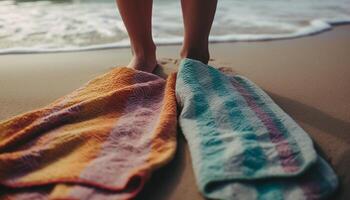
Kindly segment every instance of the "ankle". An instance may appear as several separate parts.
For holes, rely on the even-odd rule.
[[[205,64],[207,64],[210,58],[210,56],[209,52],[208,47],[202,47],[191,48],[183,47],[180,53],[180,57],[183,58],[188,58],[197,60],[203,62]]]
[[[133,58],[137,59],[138,60],[146,60],[156,58],[156,47],[153,41],[152,41],[147,44],[139,45],[132,45],[132,50]]]

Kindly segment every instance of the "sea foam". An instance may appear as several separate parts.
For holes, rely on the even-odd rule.
[[[123,47],[130,46],[126,30],[116,8],[114,0],[99,0],[99,2],[87,0],[53,1],[43,1],[23,2],[12,0],[0,1],[0,54],[77,51]],[[220,0],[210,37],[210,42],[243,41],[255,41],[293,38],[313,34],[331,29],[334,24],[350,22],[350,0],[269,0],[260,1],[252,0]],[[180,2],[171,0],[156,0],[154,4],[153,19],[153,34],[156,44],[178,44],[182,42],[183,29]]]

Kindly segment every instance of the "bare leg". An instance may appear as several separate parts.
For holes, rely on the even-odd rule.
[[[119,10],[121,16],[128,32],[130,40],[133,57],[131,61],[128,66],[129,67],[144,71],[151,72],[154,70],[157,64],[156,57],[156,47],[153,41],[152,36],[152,27],[151,23],[152,13],[152,0],[116,0]]]
[[[204,63],[208,63],[209,59],[208,39],[210,31],[216,10],[217,0],[181,0],[184,24],[184,40],[181,52],[180,54],[182,58],[190,58],[198,60]]]

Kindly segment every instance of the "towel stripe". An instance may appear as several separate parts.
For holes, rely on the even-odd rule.
[[[157,125],[154,130],[151,137],[153,142],[151,145],[151,151],[147,159],[149,161],[153,161],[153,166],[151,168],[155,170],[167,163],[172,159],[176,151],[176,147],[177,143],[176,139],[177,119],[177,107],[175,94],[176,74],[170,74],[168,77],[167,82],[165,86],[165,91],[163,99],[163,104],[160,112],[161,112]]]
[[[106,133],[98,155],[97,156],[98,158],[89,163],[80,174],[80,179],[91,179],[96,178],[108,185],[114,184],[118,187],[123,188],[124,186],[111,182],[116,179],[109,175],[117,173],[119,176],[119,183],[125,183],[131,176],[135,175],[136,168],[146,162],[143,157],[145,151],[149,152],[149,147],[141,142],[140,141],[148,137],[144,134],[150,134],[157,120],[157,113],[158,113],[162,103],[162,96],[164,84],[164,80],[157,81],[158,85],[154,84],[153,87],[159,87],[153,95],[158,99],[153,99],[153,109],[149,108],[150,106],[145,106],[141,108],[140,105],[149,102],[147,92],[148,83],[142,79],[142,74],[134,73],[128,85],[131,85],[132,93],[128,93],[123,100],[122,103],[120,99],[117,105],[121,105],[121,109],[118,113],[122,116],[118,117],[112,130]],[[81,196],[85,193],[83,187],[75,187],[73,191],[70,194],[77,196]],[[135,152],[139,152],[141,155],[136,159],[133,157],[125,157],[124,155],[130,151]],[[138,151],[135,149],[137,145],[127,143],[131,141],[140,143]],[[136,194],[143,184],[141,181],[140,183],[134,191]],[[121,165],[121,162],[128,163],[128,165]],[[110,104],[116,104],[115,102],[111,101]],[[135,169],[131,167],[135,165]]]
[[[208,67],[209,76],[212,78],[211,84],[214,90],[220,98],[222,98],[224,102],[225,108],[222,112],[227,112],[229,123],[233,131],[233,134],[240,134],[244,139],[240,141],[244,144],[244,154],[242,163],[244,167],[244,172],[246,176],[252,176],[258,172],[259,170],[263,168],[267,158],[264,152],[257,141],[256,134],[256,129],[251,125],[247,126],[240,130],[242,121],[249,121],[243,113],[241,109],[232,109],[235,108],[239,108],[235,101],[236,98],[231,91],[226,88],[227,82],[225,85],[224,81],[225,77],[223,77],[215,68]],[[238,128],[240,132],[236,132]]]
[[[215,120],[209,106],[209,103],[206,97],[203,93],[198,91],[204,91],[198,83],[199,80],[198,77],[201,74],[194,73],[194,70],[189,70],[183,73],[181,77],[190,89],[193,95],[193,104],[195,112],[195,116],[194,117],[199,133],[203,135],[198,138],[202,138],[200,142],[201,150],[206,157],[206,160],[210,160],[212,165],[216,168],[217,172],[219,172],[223,169],[221,167],[217,167],[217,161],[221,160],[224,149],[222,145],[223,141],[220,140],[218,136],[220,135],[217,125],[215,124]],[[208,140],[208,135],[216,136],[215,139],[211,138]],[[208,166],[204,166],[198,171],[207,170],[203,168]],[[185,66],[188,63],[184,63]],[[199,172],[200,175],[203,172]],[[200,176],[197,178],[201,178]]]
[[[291,141],[295,144],[291,146],[287,139],[289,133],[287,128],[277,119],[279,119],[269,107],[264,103],[260,96],[256,94],[244,80],[237,76],[233,78],[238,82],[232,81],[232,84],[240,91],[241,95],[245,98],[247,103],[260,119],[261,121],[269,131],[271,142],[276,145],[276,149],[279,155],[282,166],[286,172],[295,172],[299,170],[299,166],[303,159],[302,155],[295,157],[295,154],[300,151],[298,144],[294,141]],[[294,140],[290,137],[288,137],[289,140]]]

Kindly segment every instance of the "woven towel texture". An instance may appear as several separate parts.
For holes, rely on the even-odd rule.
[[[307,133],[299,126],[280,108],[275,104],[271,98],[256,85],[243,76],[225,74],[214,68],[195,60],[186,59],[181,62],[177,76],[176,91],[177,99],[181,112],[179,119],[180,126],[189,144],[195,174],[199,190],[207,197],[217,199],[299,199],[322,198],[327,196],[334,191],[337,185],[337,179],[333,171],[323,159],[318,156]]]
[[[123,67],[120,67],[92,80],[80,88],[54,102],[46,107],[17,116],[6,121],[0,122],[0,185],[7,191],[0,199],[128,199],[134,197],[142,188],[145,182],[153,171],[171,160],[176,150],[176,124],[175,74],[171,75],[165,80],[155,75]]]

